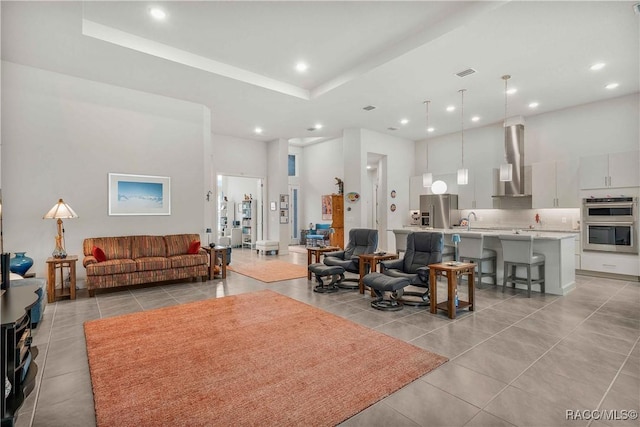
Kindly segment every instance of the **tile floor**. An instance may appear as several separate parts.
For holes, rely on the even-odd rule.
[[[16,426],[70,426],[89,427],[95,425],[91,386],[83,330],[83,321],[268,288],[450,358],[449,362],[344,422],[343,426],[605,426],[638,426],[638,420],[566,420],[566,411],[609,409],[640,411],[640,283],[581,276],[577,277],[577,288],[566,297],[534,294],[530,300],[520,292],[509,290],[504,294],[491,285],[483,285],[476,293],[477,307],[475,312],[460,312],[457,319],[449,320],[444,314],[432,315],[424,308],[406,307],[400,312],[383,312],[371,309],[369,296],[346,290],[335,294],[319,294],[312,292],[313,283],[303,279],[266,284],[230,271],[227,279],[156,286],[101,294],[90,299],[86,291],[80,290],[75,301],[59,301],[46,307],[43,320],[35,332],[34,341],[40,352],[36,361],[39,366],[37,386],[20,410]],[[233,263],[264,262],[276,259],[305,264],[307,256],[299,253],[277,256],[257,256],[254,251],[233,249]],[[394,363],[390,360],[388,367],[379,367],[382,375],[393,375]]]

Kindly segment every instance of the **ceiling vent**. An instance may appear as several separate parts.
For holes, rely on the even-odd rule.
[[[399,130],[397,128],[393,127],[389,127],[386,129],[393,131]]]
[[[314,127],[310,127],[312,128],[307,128],[307,131],[314,131],[317,129]]]
[[[472,74],[476,73],[476,70],[472,68],[468,68],[468,69],[456,73],[457,76],[462,78]]]
[[[376,109],[376,107],[371,105],[367,105],[369,106],[363,107],[363,110],[368,111],[370,111]]]

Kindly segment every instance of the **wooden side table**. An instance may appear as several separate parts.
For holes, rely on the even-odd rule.
[[[46,260],[48,269],[48,279],[47,286],[48,302],[52,303],[63,297],[69,296],[71,300],[76,300],[76,264],[78,260],[78,256],[68,256],[65,258],[55,258],[51,257]],[[69,268],[69,288],[65,290],[64,281],[64,269]],[[60,282],[60,289],[56,288],[58,272],[59,270]]]
[[[329,252],[338,251],[342,250],[341,248],[336,246],[318,247],[307,247],[307,266],[313,263],[317,263],[321,262],[322,254]],[[308,280],[311,280],[312,276],[310,270],[308,270]]]
[[[398,254],[378,254],[373,253],[369,254],[364,254],[358,255],[359,259],[359,293],[364,295],[364,284],[363,279],[366,274],[366,266],[369,264],[370,268],[369,272],[377,272],[377,266],[380,261],[396,259],[398,258]]]
[[[430,312],[435,314],[440,309],[448,312],[448,317],[452,319],[456,318],[456,310],[462,308],[469,307],[469,311],[474,311],[475,305],[474,306],[475,286],[474,275],[476,264],[471,263],[451,262],[445,262],[443,263],[433,264],[429,265],[430,277],[429,284],[431,297]],[[455,297],[457,288],[458,276],[467,275],[468,285],[469,301],[458,300],[458,308],[455,304]],[[437,277],[441,275],[447,277],[448,289],[448,300],[437,304]]]
[[[219,258],[221,263],[220,266],[220,270],[221,278],[225,279],[227,275],[227,255],[228,247],[224,246],[216,246],[212,247],[206,246],[201,247],[209,254],[209,278],[210,280],[215,278],[215,265],[217,265]]]

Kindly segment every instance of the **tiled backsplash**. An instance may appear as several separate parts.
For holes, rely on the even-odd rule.
[[[471,219],[471,228],[493,228],[534,229],[554,231],[580,230],[580,208],[572,208],[570,209],[542,209],[510,210],[488,209],[460,210],[461,218],[468,218],[470,212],[475,212],[478,221]],[[538,215],[539,222],[536,222],[536,215]]]

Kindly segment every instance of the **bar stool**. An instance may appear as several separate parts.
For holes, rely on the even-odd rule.
[[[459,257],[462,262],[469,262],[477,264],[477,280],[478,285],[482,283],[482,277],[489,277],[493,279],[493,284],[497,286],[497,254],[495,250],[484,248],[484,236],[480,233],[459,233],[461,240],[458,245]],[[490,269],[488,272],[486,268],[486,263],[490,263]]]
[[[533,253],[533,235],[514,235],[499,235],[503,251],[504,267],[503,288],[503,293],[508,282],[513,283],[515,288],[516,283],[527,284],[528,296],[531,297],[531,284],[539,284],[541,293],[545,292],[544,280],[545,262],[545,257],[541,254]],[[517,267],[525,267],[527,274],[526,278],[517,276]],[[532,267],[538,267],[537,279],[532,277]]]

